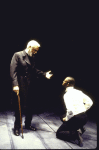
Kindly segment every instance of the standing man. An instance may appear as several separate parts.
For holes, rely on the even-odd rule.
[[[85,130],[83,126],[87,123],[87,117],[86,112],[93,104],[92,100],[85,94],[81,91],[74,88],[75,83],[75,79],[72,77],[66,77],[63,82],[62,85],[65,86],[66,90],[66,93],[64,95],[64,100],[67,112],[66,113],[66,117],[63,118],[63,123],[59,128],[57,131],[56,135],[58,139],[59,138],[65,140],[78,140],[78,144],[79,146],[83,146],[83,140],[81,136],[84,132]]]
[[[37,101],[37,95],[38,93],[37,88],[38,90],[37,82],[39,77],[42,76],[47,77],[45,78],[50,79],[52,76],[53,75],[49,73],[52,71],[45,72],[41,71],[36,68],[35,58],[35,54],[38,52],[40,45],[37,41],[33,40],[32,39],[29,43],[28,41],[27,47],[25,50],[18,52],[14,53],[14,54],[11,61],[10,68],[10,73],[12,81],[12,86],[14,95],[20,94],[20,101],[22,110],[25,110],[25,128],[28,129],[35,131],[35,128],[31,126],[32,116],[32,111],[35,104],[36,99]],[[14,134],[17,136],[21,135],[20,134],[19,129],[20,131],[20,118],[18,102],[17,96],[16,95],[14,100],[15,108],[15,115],[14,130]]]

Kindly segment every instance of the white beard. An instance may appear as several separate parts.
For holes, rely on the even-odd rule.
[[[32,52],[29,51],[28,54],[31,58],[32,56]]]
[[[25,50],[27,54],[28,54],[31,58],[33,54],[32,53],[32,52],[27,49]]]

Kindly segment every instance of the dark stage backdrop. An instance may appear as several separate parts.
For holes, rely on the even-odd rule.
[[[97,43],[95,23],[96,23],[96,15],[97,11],[92,3],[86,3],[86,5],[82,2],[75,1],[71,1],[71,3],[67,3],[66,1],[54,1],[54,3],[46,1],[38,1],[37,3],[34,1],[24,2],[6,1],[6,5],[1,2],[1,22],[0,26],[1,32],[0,31],[1,41],[1,60],[0,64],[1,74],[1,100],[0,106],[1,110],[10,109],[12,100],[11,95],[10,65],[11,59],[14,53],[21,50],[25,49],[28,41],[34,39],[38,41],[42,45],[37,55],[38,63],[38,68],[44,71],[52,70],[53,75],[52,79],[48,80],[46,79],[40,80],[39,94],[39,98],[38,102],[40,107],[36,109],[42,111],[48,110],[55,111],[61,114],[63,106],[62,98],[64,90],[61,85],[63,80],[66,76],[73,76],[76,81],[76,88],[83,90],[87,94],[93,99],[94,105],[90,111],[91,116],[96,113],[97,97],[97,90],[96,86],[97,80],[97,48],[96,43]]]

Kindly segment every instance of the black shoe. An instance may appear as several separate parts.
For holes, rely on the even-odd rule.
[[[30,125],[31,126],[25,126],[25,128],[33,131],[36,131],[36,127],[35,129],[34,127]]]
[[[81,128],[82,134],[86,131],[85,127],[83,127]]]
[[[17,137],[18,136],[20,135],[20,129],[18,128],[14,128],[14,133]]]
[[[77,131],[77,136],[78,144],[81,148],[83,145],[83,140],[79,131]]]

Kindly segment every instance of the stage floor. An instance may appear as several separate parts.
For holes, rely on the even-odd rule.
[[[83,139],[83,143],[84,143],[83,147],[80,147],[76,144],[71,142],[63,141],[59,139],[56,138],[56,132],[59,127],[62,123],[58,115],[55,114],[50,112],[51,113],[47,112],[36,115],[34,115],[32,121],[32,125],[38,130],[34,131],[26,130],[24,127],[24,121],[25,117],[23,116],[22,120],[23,128],[23,132],[24,138],[23,140],[20,133],[20,136],[15,136],[13,132],[14,122],[14,113],[15,112],[11,111],[0,112],[0,149],[95,149],[97,146],[97,125],[95,121],[91,121],[89,120],[85,126],[86,130],[86,132],[82,135]]]

